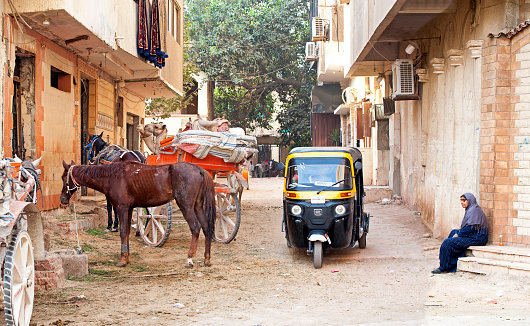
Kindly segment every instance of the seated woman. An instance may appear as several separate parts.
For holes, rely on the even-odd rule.
[[[452,230],[447,239],[445,239],[440,248],[439,258],[440,260],[440,266],[431,272],[434,274],[447,273],[456,272],[458,258],[464,256],[466,249],[470,246],[479,246],[486,245],[488,238],[488,229],[486,216],[481,208],[478,204],[474,195],[470,193],[466,193],[460,198],[462,207],[465,208],[465,214],[461,224],[461,228]]]

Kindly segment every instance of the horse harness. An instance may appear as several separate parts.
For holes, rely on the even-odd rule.
[[[142,159],[133,151],[131,151],[121,146],[117,145],[109,145],[99,152],[95,158],[94,159],[94,163],[92,164],[101,164],[103,160],[104,161],[110,162],[114,162],[118,157],[121,158],[126,154],[130,152],[137,158],[139,162],[142,162]]]
[[[76,182],[72,174],[73,168],[76,165],[71,165],[67,173],[67,180],[66,184],[67,190],[70,194],[73,194],[76,190],[80,188],[80,187],[79,183]],[[72,181],[74,186],[71,189],[70,184],[70,178]]]
[[[91,161],[92,161],[93,157],[95,153],[94,152],[94,145],[95,141],[100,137],[96,135],[95,135],[85,147],[85,148],[88,152],[88,160]]]

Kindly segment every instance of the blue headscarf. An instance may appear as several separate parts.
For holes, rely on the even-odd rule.
[[[487,228],[487,222],[486,215],[478,204],[474,195],[470,193],[466,193],[460,196],[466,198],[468,203],[463,220],[462,219],[461,229],[466,226],[469,225],[475,226],[480,229]]]

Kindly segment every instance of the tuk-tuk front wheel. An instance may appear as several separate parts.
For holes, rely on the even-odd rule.
[[[364,231],[361,237],[360,237],[358,242],[359,244],[359,248],[361,249],[365,249],[366,247],[366,241],[367,233],[365,232]]]
[[[316,242],[313,242],[313,258],[314,268],[319,269],[322,267],[323,251],[322,246],[322,242],[318,241],[314,241]]]

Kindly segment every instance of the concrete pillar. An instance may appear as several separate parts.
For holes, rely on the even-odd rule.
[[[400,180],[401,172],[401,159],[400,161],[401,153],[401,119],[399,107],[400,107],[398,103],[396,103],[396,111],[391,117],[389,121],[389,148],[390,146],[389,155],[389,185],[392,190],[392,193],[396,195],[401,195],[401,184]]]

